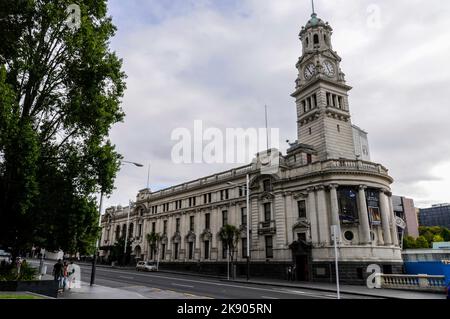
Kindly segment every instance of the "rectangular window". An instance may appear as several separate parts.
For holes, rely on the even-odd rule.
[[[179,245],[178,243],[174,243],[174,260],[178,260],[178,245]]]
[[[247,239],[242,239],[242,258],[247,258]]]
[[[264,218],[265,222],[270,222],[271,220],[271,203],[265,203],[264,206]]]
[[[317,101],[317,94],[314,94],[313,97],[313,108],[316,108],[318,106]]]
[[[308,97],[307,100],[307,109],[308,111],[312,109],[311,98],[312,97]]]
[[[204,244],[205,249],[204,254],[205,258],[203,259],[208,260],[209,258],[209,241],[205,241]]]
[[[308,217],[306,215],[306,201],[304,200],[300,201],[298,201],[298,215],[300,219]]]
[[[306,233],[297,233],[297,238],[298,242],[306,242],[307,236],[306,238]]]
[[[368,208],[369,218],[370,221],[372,225],[381,225],[381,217],[379,201],[379,191],[375,189],[367,189],[365,193],[366,195],[366,200]]]
[[[189,250],[188,257],[191,261],[193,258],[194,244],[193,242],[189,242]]]
[[[212,201],[212,193],[209,193],[208,196],[208,203],[211,203]]]
[[[355,223],[358,219],[357,196],[358,192],[356,188],[348,187],[340,187],[338,190],[338,201],[339,205],[340,219],[342,223]]]
[[[224,192],[222,189],[220,192],[220,196],[221,200],[224,200]]]
[[[194,232],[192,231],[194,231],[195,222],[195,218],[194,216],[190,216],[190,231]]]
[[[164,261],[165,259],[166,250],[165,252],[166,245],[164,244],[162,244],[162,253],[161,257]]]
[[[192,198],[189,198],[189,207],[192,207]]]
[[[271,236],[267,236],[266,238],[265,236],[266,248],[266,258],[273,258],[273,237]]]
[[[167,234],[167,221],[166,219],[163,223],[163,234]]]
[[[308,165],[312,163],[312,155],[311,154],[307,154],[307,163]]]
[[[206,213],[208,214],[205,214],[205,229],[210,229],[210,213]]]
[[[245,207],[241,208],[241,225],[247,225],[247,209],[248,208]]]
[[[228,253],[227,246],[225,242],[222,242],[222,257],[223,259],[227,259],[228,258],[227,253]]]
[[[331,94],[330,93],[326,93],[327,102],[327,106],[331,106]]]
[[[180,230],[180,218],[177,218],[176,221],[176,232],[179,232]]]
[[[225,191],[225,199],[229,199],[229,191],[227,188]]]
[[[152,233],[155,233],[156,231],[156,222],[153,222],[152,225]]]
[[[307,112],[306,105],[306,101],[304,100],[300,103],[302,103],[303,112],[306,113]]]
[[[138,237],[141,237],[142,235],[142,224],[139,224],[138,229]]]
[[[272,191],[272,187],[271,180],[269,179],[265,180],[263,182],[263,188],[265,192],[270,192]]]
[[[340,109],[344,109],[343,100],[343,98],[339,96],[338,99],[339,107]]]
[[[207,198],[207,194],[204,194],[203,196],[203,200],[204,204],[208,203]]]
[[[222,211],[222,226],[225,227],[223,226],[228,225],[228,212],[229,211],[226,210]]]

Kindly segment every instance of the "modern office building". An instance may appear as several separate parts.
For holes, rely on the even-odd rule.
[[[133,240],[132,251],[134,256],[141,259],[158,259],[165,269],[191,270],[225,274],[227,267],[227,251],[219,236],[221,228],[226,225],[234,225],[241,231],[235,254],[239,275],[245,275],[247,258],[250,258],[251,275],[285,278],[287,266],[296,264],[296,279],[303,281],[334,281],[335,257],[331,226],[337,226],[340,264],[340,277],[342,282],[365,283],[367,266],[378,263],[386,272],[400,272],[403,264],[401,255],[390,187],[393,181],[384,165],[367,161],[356,151],[354,131],[351,120],[348,92],[352,89],[346,82],[341,66],[341,58],[332,46],[332,28],[313,13],[311,18],[301,30],[300,35],[303,50],[296,66],[298,73],[295,90],[292,96],[296,100],[297,116],[291,120],[298,122],[298,139],[285,154],[272,150],[258,154],[253,162],[248,165],[154,192],[148,189],[139,191],[132,207],[110,207],[102,219],[102,241],[104,259],[108,257],[107,248],[127,233]],[[160,233],[161,241],[151,247],[145,238],[150,233]],[[246,186],[247,174],[250,180],[248,208],[246,201]],[[250,256],[247,256],[247,242],[250,242]]]
[[[437,204],[439,205],[434,205],[430,208],[420,209],[419,212],[419,226],[438,226],[445,227],[450,229],[450,204]]]

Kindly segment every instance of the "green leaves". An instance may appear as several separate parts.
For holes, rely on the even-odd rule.
[[[126,76],[122,70],[122,61],[109,48],[109,42],[116,29],[107,15],[106,0],[92,0],[76,1],[81,10],[81,25],[79,30],[72,30],[64,23],[67,17],[66,8],[74,1],[66,0],[28,0],[18,1],[0,0],[0,135],[0,245],[24,249],[36,244],[52,250],[62,249],[68,252],[90,253],[99,234],[98,223],[98,210],[95,194],[102,192],[107,195],[113,191],[116,174],[119,169],[121,157],[107,137],[111,126],[125,118],[120,103],[124,93]]]

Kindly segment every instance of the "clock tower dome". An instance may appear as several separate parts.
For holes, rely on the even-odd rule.
[[[314,11],[311,18],[301,30],[300,37],[303,49],[302,54],[296,66],[298,70],[298,77],[296,81],[296,90],[292,95],[297,101],[298,139],[299,143],[313,146],[317,152],[318,160],[338,159],[342,158],[349,159],[356,159],[354,146],[352,126],[349,109],[348,96],[351,87],[346,84],[345,76],[340,67],[341,57],[333,50],[331,40],[333,30],[330,25],[321,20]]]

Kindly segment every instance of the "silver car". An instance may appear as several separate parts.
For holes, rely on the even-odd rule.
[[[137,263],[136,268],[137,271],[157,271],[157,268],[155,263],[147,261],[141,261]]]

